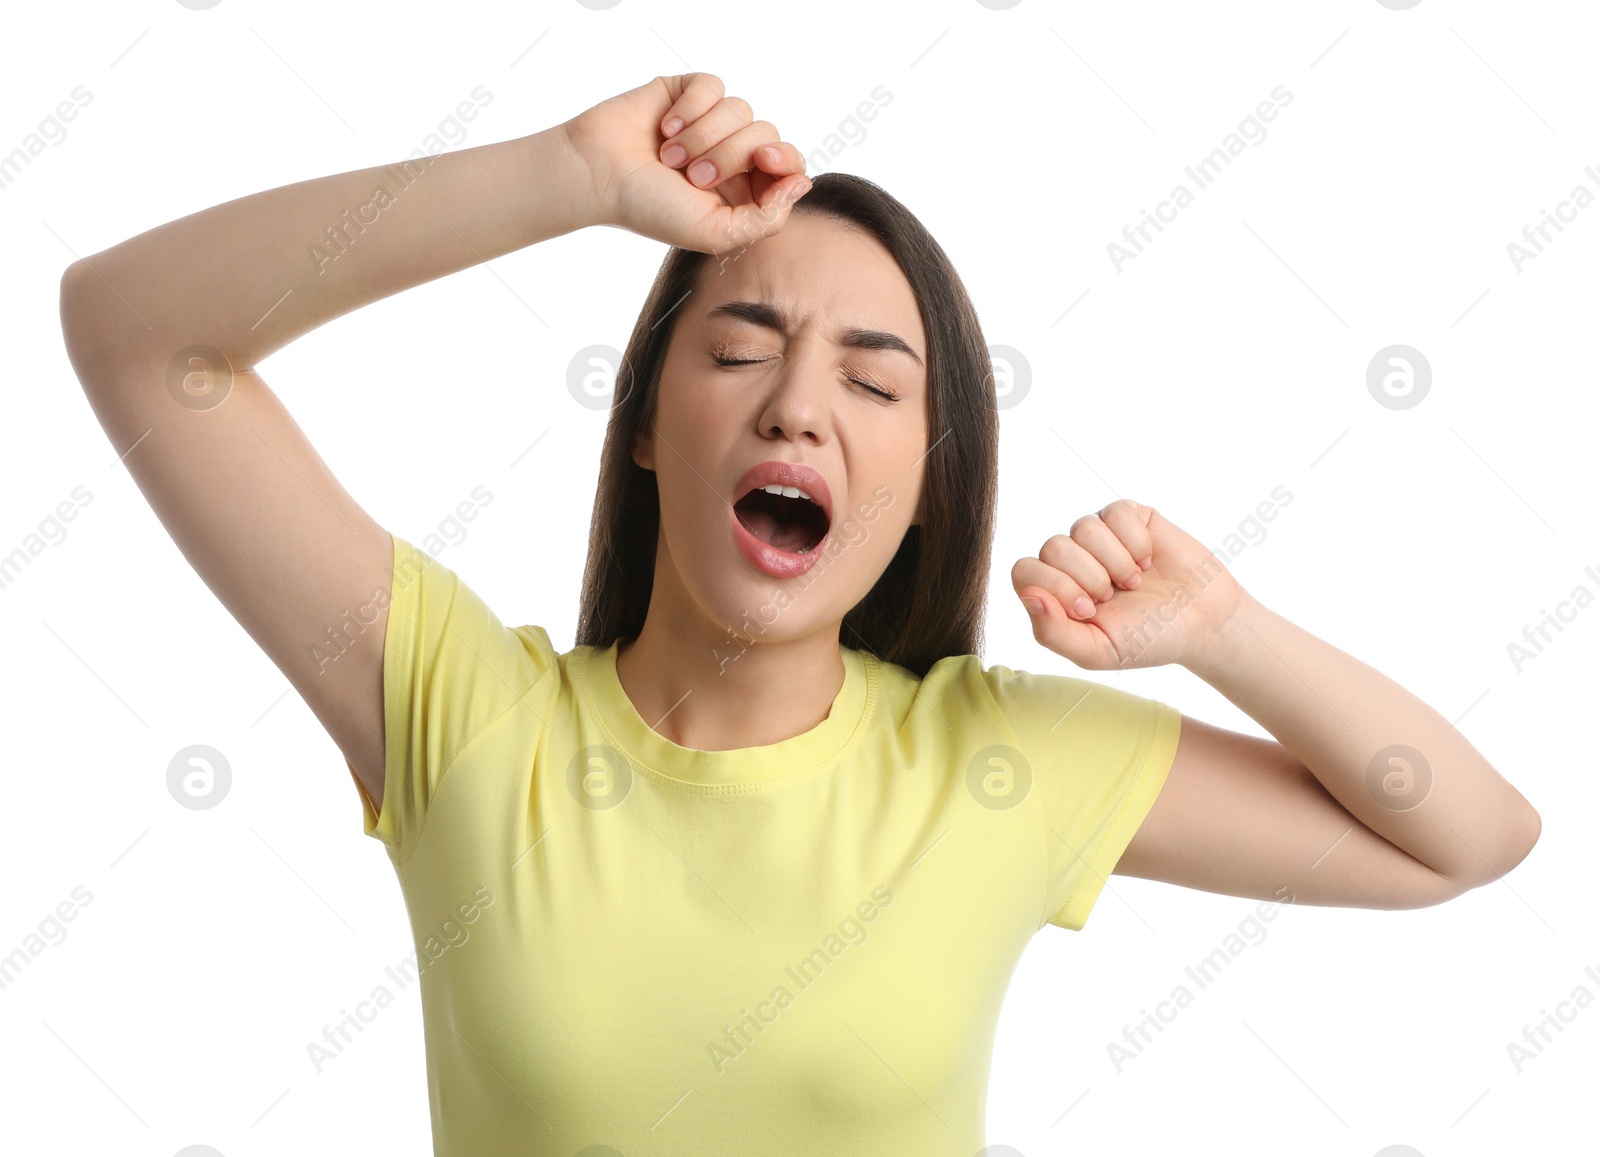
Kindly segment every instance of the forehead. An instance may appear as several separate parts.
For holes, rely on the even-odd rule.
[[[749,323],[712,312],[729,301],[753,301],[771,304],[791,325],[819,327],[830,334],[839,328],[858,327],[885,330],[902,336],[925,360],[926,346],[920,311],[910,285],[893,256],[881,242],[854,224],[796,212],[777,235],[762,238],[741,250],[708,259],[702,271],[697,305],[689,312],[702,324],[741,326]]]

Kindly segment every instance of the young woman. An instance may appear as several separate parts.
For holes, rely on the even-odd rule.
[[[978,657],[997,477],[997,417],[986,341],[946,255],[902,205],[866,180],[830,173],[808,190],[802,157],[712,74],[659,77],[546,131],[409,165],[344,173],[255,194],[161,226],[71,266],[61,286],[66,346],[97,416],[185,557],[303,695],[339,746],[402,884],[417,947],[436,1153],[731,1153],[974,1154],[981,1146],[990,1052],[1003,993],[1024,946],[1045,923],[1080,930],[1111,871],[1274,902],[1404,908],[1440,903],[1509,872],[1538,839],[1539,815],[1445,720],[1402,688],[1254,601],[1207,549],[1148,505],[1125,499],[1078,518],[1011,571],[1038,642],[1091,671],[1179,662],[1223,692],[1279,741],[1219,730],[1159,702],[1083,680],[982,665]],[[540,626],[506,627],[455,573],[378,525],[341,489],[253,366],[299,335],[366,303],[556,235],[603,223],[672,245],[627,347],[603,453],[576,646],[559,653]]]

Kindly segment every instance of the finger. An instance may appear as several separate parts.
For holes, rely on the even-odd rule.
[[[724,85],[719,77],[710,73],[691,73],[677,76],[657,78],[665,84],[672,103],[663,117],[659,127],[664,137],[669,138],[678,134],[684,128],[706,114],[724,95]]]
[[[768,220],[779,220],[774,214],[783,213],[810,185],[804,178],[805,159],[794,146],[781,141],[763,144],[759,143],[767,133],[748,135],[753,147],[750,152],[748,172],[730,174],[716,189],[730,206],[754,204]],[[746,150],[739,137],[767,122],[755,122],[718,147],[707,156],[715,159],[719,150],[732,145],[735,157]]]
[[[748,156],[756,144],[765,144],[777,140],[776,130],[767,125],[770,135],[747,147],[736,163],[731,150],[722,147],[723,142],[751,125],[750,106],[739,97],[728,97],[720,100],[698,120],[691,122],[675,137],[662,143],[659,156],[668,167],[682,168],[698,188],[710,189],[731,174],[750,168]],[[703,176],[699,166],[703,160],[710,160],[713,170]]]
[[[780,186],[787,186],[792,192],[799,188],[801,196],[810,186],[810,181],[805,172],[806,162],[798,148],[786,142],[779,141],[756,148],[753,158],[757,166],[749,174],[753,196],[759,203],[766,205],[773,195],[772,190]]]
[[[758,203],[762,214],[771,217],[781,225],[787,218],[789,212],[793,207],[812,187],[812,181],[802,172],[793,174],[773,184],[765,195],[761,196]]]
[[[1111,579],[1122,589],[1136,589],[1140,584],[1140,569],[1128,549],[1117,535],[1098,514],[1090,514],[1078,519],[1070,529],[1071,538],[1091,553]]]
[[[1045,609],[1031,619],[1034,636],[1040,643],[1065,656],[1081,667],[1097,670],[1114,668],[1117,664],[1115,650],[1105,632],[1099,625],[1078,620],[1064,614],[1051,586],[1059,586],[1061,578],[1052,579],[1047,572],[1051,569],[1036,559],[1020,560],[1013,569],[1013,582],[1019,594],[1030,594],[1039,597]]]
[[[809,191],[810,184],[803,174],[792,174],[770,189],[760,202],[752,202],[731,206],[726,230],[727,248],[743,247],[782,229],[788,221],[795,203]],[[747,183],[745,175],[738,175],[724,183],[718,190],[725,198],[732,199],[728,190],[737,184]]]
[[[1056,566],[1037,558],[1024,558],[1013,565],[1011,576],[1014,588],[1019,596],[1026,594],[1045,595],[1046,617],[1066,618],[1081,622],[1092,618],[1097,610],[1096,603],[1079,580]]]
[[[1100,511],[1100,518],[1112,529],[1128,551],[1131,557],[1142,567],[1153,559],[1153,538],[1149,526],[1150,520],[1155,513],[1154,509],[1128,499],[1119,499]]]
[[[749,174],[752,180],[752,190],[759,199],[766,189],[795,174],[804,175],[806,166],[805,158],[794,144],[778,140],[754,146],[750,159]],[[751,128],[768,122],[753,122]]]
[[[768,121],[757,121],[744,126],[723,139],[690,163],[685,172],[692,182],[703,188],[721,188],[731,205],[758,199],[768,186],[766,175],[759,166],[759,158],[765,148],[775,147],[778,141],[777,130]],[[702,163],[713,166],[713,174],[702,181],[697,171]],[[731,188],[723,183],[746,174],[751,178]],[[797,161],[799,151],[793,150]]]
[[[1038,558],[1044,563],[1071,578],[1084,593],[1095,602],[1104,602],[1118,590],[1105,568],[1085,546],[1068,535],[1059,534],[1051,537],[1040,548]]]

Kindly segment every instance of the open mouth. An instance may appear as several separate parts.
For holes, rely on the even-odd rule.
[[[825,536],[829,527],[827,515],[821,505],[807,498],[772,493],[761,486],[748,492],[734,504],[734,513],[744,527],[756,538],[780,550],[795,554],[803,554],[814,548]]]

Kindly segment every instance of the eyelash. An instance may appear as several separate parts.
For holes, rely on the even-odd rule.
[[[847,376],[847,380],[878,396],[892,402],[901,400],[901,395],[892,391],[873,386],[865,382]],[[713,355],[713,360],[720,366],[754,364],[764,359],[736,359]]]

